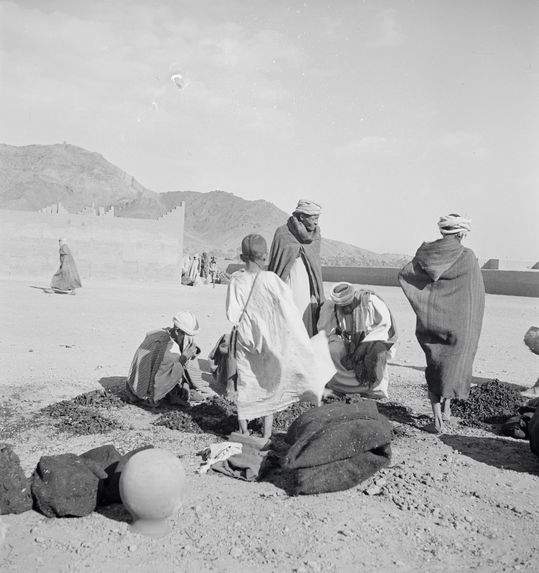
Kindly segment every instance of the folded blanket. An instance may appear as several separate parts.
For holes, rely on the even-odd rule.
[[[313,435],[325,426],[333,423],[337,420],[366,419],[378,419],[379,415],[376,403],[372,400],[365,399],[360,402],[352,404],[337,402],[309,410],[305,412],[294,421],[289,428],[287,434],[286,439],[288,443],[292,444],[296,442],[300,435],[305,439],[309,436]]]
[[[389,421],[377,412],[376,403],[366,400],[356,404],[329,404],[305,413],[290,427],[287,440],[293,442],[283,462],[283,468],[294,472],[295,493],[307,494],[338,491],[350,488],[365,480],[390,462],[391,452],[390,445],[392,429]]]
[[[350,458],[319,466],[302,468],[295,471],[295,481],[294,486],[296,494],[307,494],[326,493],[345,490],[355,486],[364,481],[389,464],[391,457],[391,446],[387,444],[373,451],[362,452]]]

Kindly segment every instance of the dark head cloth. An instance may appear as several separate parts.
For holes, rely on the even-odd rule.
[[[262,257],[267,254],[268,250],[266,241],[261,235],[257,234],[250,234],[243,238],[241,246],[242,254],[246,259],[253,261]]]

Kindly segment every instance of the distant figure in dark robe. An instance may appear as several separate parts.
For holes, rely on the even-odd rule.
[[[63,294],[75,294],[75,289],[82,286],[79,274],[71,252],[64,238],[59,238],[59,249],[60,267],[51,279],[51,287],[56,293]]]
[[[467,399],[472,378],[472,368],[481,330],[484,310],[485,292],[481,271],[473,251],[461,245],[461,240],[471,229],[471,221],[457,214],[451,214],[440,218],[438,225],[443,238],[436,241],[422,243],[413,260],[399,272],[399,282],[416,315],[416,337],[425,354],[427,363],[425,374],[434,417],[434,431],[442,434],[445,430],[444,422],[450,419],[450,398]]]
[[[321,234],[318,225],[318,221],[321,211],[321,206],[315,202],[303,199],[299,201],[296,208],[285,224],[277,229],[274,236],[269,255],[268,270],[277,274],[292,290],[295,303],[300,312],[309,335],[313,336],[317,331],[317,324],[321,305],[324,300],[324,295],[320,255],[321,243]]]
[[[201,278],[205,280],[208,278],[209,274],[209,257],[207,253],[208,252],[203,252],[200,261],[200,274]]]

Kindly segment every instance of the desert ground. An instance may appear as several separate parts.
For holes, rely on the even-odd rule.
[[[156,539],[130,533],[130,517],[121,505],[109,506],[82,518],[49,519],[34,511],[0,517],[0,571],[51,572],[91,571],[110,572],[182,571],[339,572],[345,571],[458,572],[538,571],[539,459],[531,453],[528,442],[499,436],[495,431],[466,427],[453,422],[447,435],[431,435],[422,429],[430,410],[424,384],[424,356],[414,337],[414,315],[399,288],[371,287],[383,296],[395,315],[400,333],[397,353],[390,366],[390,402],[407,407],[408,415],[394,416],[393,458],[389,467],[358,487],[338,493],[292,497],[272,482],[244,482],[214,473],[198,475],[199,451],[223,438],[211,433],[192,434],[150,424],[160,414],[130,404],[113,413],[123,426],[105,434],[75,436],[57,431],[53,425],[36,425],[31,417],[44,406],[100,388],[117,388],[127,373],[133,353],[147,331],[171,324],[171,317],[177,310],[192,310],[201,324],[199,343],[206,356],[220,335],[229,329],[224,312],[226,286],[185,287],[178,284],[131,283],[87,281],[75,296],[47,294],[37,287],[48,285],[48,276],[39,281],[22,277],[1,280],[1,366],[0,387],[1,442],[12,444],[28,477],[42,455],[81,453],[99,445],[113,444],[122,454],[146,443],[170,450],[181,458],[188,476],[186,499],[168,536]],[[521,341],[529,325],[539,326],[539,299],[487,295],[485,320],[474,370],[478,382],[495,378],[522,387],[532,387],[539,374],[539,357],[532,354]]]

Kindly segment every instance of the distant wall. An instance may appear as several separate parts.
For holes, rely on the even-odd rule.
[[[539,262],[533,261],[510,260],[500,259],[490,259],[481,266],[482,269],[497,270],[520,271],[525,271],[539,268]]]
[[[485,289],[488,294],[494,294],[535,297],[539,297],[539,271],[535,270],[525,271],[481,270],[485,285]],[[334,282],[345,281],[355,284],[360,284],[384,286],[399,286],[398,278],[399,268],[373,267],[332,267],[323,266],[322,271],[324,282]],[[230,264],[227,269],[227,273],[231,273],[244,266],[239,264]]]
[[[0,261],[0,274],[11,276],[31,276],[41,280],[50,279],[59,266],[58,238],[65,237],[72,252],[83,281],[87,278],[149,280],[179,280],[183,253],[184,217],[185,207],[184,203],[158,219],[134,219],[88,214],[80,214],[0,210],[0,243],[2,250]]]

